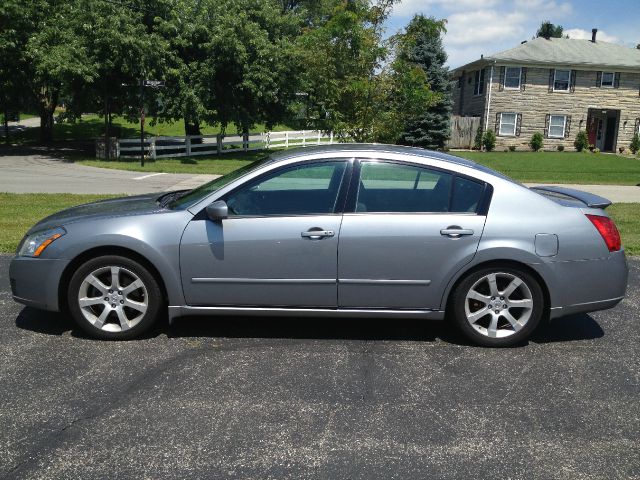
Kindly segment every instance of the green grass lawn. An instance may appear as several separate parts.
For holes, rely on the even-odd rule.
[[[249,152],[227,153],[220,156],[187,158],[177,159],[169,159],[145,160],[145,166],[141,168],[139,159],[133,159],[125,161],[106,161],[91,159],[85,159],[79,160],[80,164],[91,166],[104,168],[146,172],[180,173],[199,174],[214,174],[223,175],[264,157],[267,153],[263,151],[251,151]]]
[[[66,122],[54,124],[54,140],[58,142],[86,140],[91,140],[104,135],[104,119],[94,114],[87,114],[74,123]],[[153,119],[148,117],[145,126],[145,134],[153,136],[184,136],[184,124],[182,120],[170,123],[159,123],[152,125]],[[113,127],[110,132],[111,136],[117,136],[121,138],[138,138],[140,134],[140,122],[128,122],[125,118],[115,117],[113,121]],[[15,143],[23,144],[38,143],[41,127],[34,127],[13,135],[12,139]],[[211,126],[203,124],[200,131],[204,134],[215,134],[220,133],[220,126]],[[250,132],[261,132],[266,131],[265,125],[258,124]],[[278,131],[291,130],[286,125],[278,125],[271,130]],[[228,126],[227,135],[236,135],[236,130],[235,126]]]
[[[609,154],[596,154],[588,152],[479,152],[458,151],[450,153],[478,162],[499,171],[520,182],[539,183],[611,184],[626,185],[635,185],[640,184],[640,159]]]
[[[13,253],[25,232],[36,222],[46,216],[68,207],[105,198],[112,198],[114,195],[37,194],[24,194],[0,193],[0,253]],[[640,203],[631,203],[629,204],[614,204],[607,209],[608,213],[614,218],[621,233],[623,243],[628,254],[633,255],[640,255]]]
[[[28,113],[20,112],[19,116],[20,120],[24,120],[32,118],[38,117],[38,115],[34,113]],[[4,123],[4,113],[0,113],[0,124]]]

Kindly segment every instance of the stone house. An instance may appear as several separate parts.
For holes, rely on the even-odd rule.
[[[603,151],[616,151],[620,148],[628,148],[634,134],[639,132],[640,118],[640,50],[596,40],[597,29],[593,29],[592,41],[562,38],[539,38],[523,42],[518,47],[469,63],[452,71],[455,82],[453,115],[481,117],[481,129],[493,129],[497,137],[496,149],[501,149],[512,145],[519,149],[529,149],[528,144],[535,131],[544,134],[544,150],[551,150],[562,144],[568,151],[574,149],[573,143],[578,131],[585,130],[591,144]]]

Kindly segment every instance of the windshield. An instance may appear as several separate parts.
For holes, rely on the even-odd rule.
[[[215,179],[192,190],[169,203],[168,207],[172,209],[183,210],[196,203],[212,193],[244,175],[258,168],[269,160],[269,156],[258,160],[233,171],[228,174]]]

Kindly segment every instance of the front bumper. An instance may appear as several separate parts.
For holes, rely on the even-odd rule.
[[[59,286],[63,273],[69,262],[68,260],[24,257],[14,257],[10,264],[9,275],[13,299],[17,302],[36,308],[53,311],[59,311]]]

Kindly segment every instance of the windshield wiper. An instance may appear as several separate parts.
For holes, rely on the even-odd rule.
[[[160,196],[157,200],[159,206],[164,208],[170,203],[175,200],[187,194],[191,190],[185,189],[187,190],[182,190],[170,192]]]

